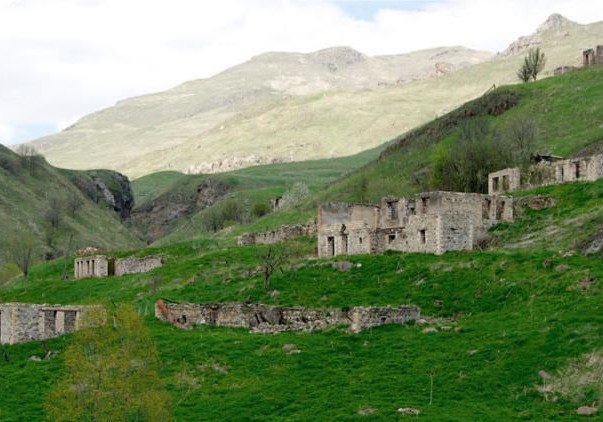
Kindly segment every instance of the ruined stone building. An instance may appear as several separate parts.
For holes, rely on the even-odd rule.
[[[411,199],[384,197],[380,206],[367,205],[327,204],[319,207],[318,224],[318,257],[377,253],[389,250],[442,254],[447,251],[464,250],[472,250],[491,226],[504,221],[513,221],[513,201],[511,197],[485,195],[472,193],[440,192],[420,193]]]
[[[490,195],[497,195],[503,193],[549,185],[580,181],[595,181],[603,177],[603,154],[592,155],[594,156],[566,159],[550,155],[538,155],[534,157],[535,163],[527,170],[526,174],[521,174],[520,168],[509,168],[489,174],[488,191]]]
[[[594,48],[584,50],[582,54],[582,62],[583,66],[598,65],[603,64],[603,45],[599,45]]]
[[[0,304],[0,344],[13,344],[36,340],[42,340],[58,336],[75,331],[85,325],[81,317],[93,309],[102,309],[97,306],[65,305],[25,304],[15,303]]]
[[[347,310],[337,309],[313,309],[297,307],[286,307],[258,304],[244,304],[240,303],[212,304],[172,303],[160,299],[156,302],[155,315],[158,319],[169,322],[181,328],[187,328],[194,325],[206,325],[239,328],[246,328],[256,332],[271,333],[296,330],[307,331],[324,328],[334,325],[348,325],[353,332],[386,324],[404,324],[411,320],[420,320],[420,309],[413,305],[404,305],[397,307],[354,307]]]
[[[163,258],[159,256],[137,257],[132,257],[116,259],[101,255],[89,256],[75,258],[74,265],[74,274],[76,279],[96,277],[119,276],[127,274],[139,273],[143,273],[162,266],[163,264]]]
[[[288,240],[302,236],[314,236],[316,233],[316,223],[309,223],[307,224],[283,225],[277,229],[263,232],[249,233],[245,233],[238,237],[237,242],[238,246],[243,246],[259,244],[272,244]]]

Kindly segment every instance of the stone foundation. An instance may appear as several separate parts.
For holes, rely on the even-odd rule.
[[[96,256],[91,256],[75,258],[74,265],[74,274],[76,279],[95,277],[120,276],[127,274],[142,273],[150,271],[163,265],[164,259],[160,256],[136,257],[132,257],[116,259],[101,255]]]
[[[160,299],[156,302],[155,311],[156,318],[169,322],[181,328],[187,328],[194,325],[206,325],[227,327],[246,328],[255,332],[270,333],[286,331],[310,331],[334,325],[349,325],[352,332],[358,332],[364,329],[387,324],[403,324],[420,318],[420,309],[413,305],[403,305],[396,308],[389,307],[354,307],[348,310],[336,309],[313,309],[297,307],[285,307],[257,304],[210,304],[170,303]]]
[[[142,273],[150,271],[163,265],[163,258],[155,256],[151,256],[149,257],[144,257],[140,258],[132,257],[115,260],[115,276],[119,276],[127,274]]]
[[[14,303],[0,304],[0,344],[13,344],[46,339],[55,337],[78,330],[85,324],[83,316],[94,309],[102,311],[100,306],[67,305],[26,304]]]
[[[316,235],[317,228],[315,223],[309,223],[311,224],[284,225],[275,230],[263,232],[251,233],[246,233],[238,237],[238,246],[243,246],[259,244],[272,244],[284,241],[303,236],[312,236]]]

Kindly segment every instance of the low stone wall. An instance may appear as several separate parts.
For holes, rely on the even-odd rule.
[[[317,232],[316,224],[312,223],[310,224],[284,225],[275,230],[263,232],[251,233],[246,233],[238,237],[238,245],[242,246],[258,244],[272,244],[303,236],[315,236]]]
[[[88,312],[95,310],[103,312],[101,306],[68,305],[26,304],[17,303],[0,304],[0,344],[12,344],[38,340],[43,340],[72,332],[81,328],[86,324],[86,319],[82,317]]]
[[[181,328],[187,328],[193,325],[207,325],[229,327],[247,328],[255,332],[270,333],[286,331],[309,331],[326,328],[331,325],[349,325],[352,332],[358,332],[364,329],[387,324],[404,324],[411,320],[416,320],[420,318],[420,309],[413,305],[403,305],[396,308],[388,307],[354,307],[348,310],[336,309],[313,309],[298,307],[284,307],[259,304],[243,304],[239,303],[223,304],[211,304],[169,303],[160,299],[156,302],[155,311],[156,318],[169,322]]]
[[[115,276],[119,276],[127,274],[143,273],[162,266],[163,264],[163,258],[158,256],[152,256],[146,257],[139,258],[135,257],[131,257],[115,260]]]

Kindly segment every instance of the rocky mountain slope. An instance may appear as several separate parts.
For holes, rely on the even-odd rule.
[[[112,168],[135,176],[162,169],[216,172],[264,162],[300,160],[311,158],[350,154],[382,142],[389,136],[371,136],[371,140],[350,143],[348,138],[357,130],[346,130],[344,124],[329,131],[329,126],[360,106],[354,98],[348,106],[339,105],[340,96],[359,91],[378,92],[415,81],[447,73],[488,59],[492,54],[458,47],[440,48],[393,56],[369,57],[348,47],[338,47],[307,54],[295,53],[271,53],[263,54],[210,78],[188,82],[168,91],[121,101],[115,106],[85,117],[72,127],[56,135],[39,140],[33,144],[55,165],[72,168]],[[377,117],[374,110],[380,106],[370,104],[367,110],[355,113],[365,124]],[[339,92],[337,104],[332,104],[323,94]]]
[[[135,177],[161,170],[174,170],[192,173],[214,173],[265,163],[297,161],[350,155],[379,145],[480,95],[493,86],[516,81],[515,72],[529,46],[541,46],[548,58],[545,76],[558,66],[579,64],[582,48],[596,45],[603,40],[603,23],[581,25],[553,14],[533,35],[520,38],[496,56],[459,47],[434,49],[396,56],[369,57],[349,48],[333,48],[308,54],[290,53],[270,53],[261,55],[208,79],[188,82],[168,91],[122,101],[113,107],[85,117],[74,126],[58,134],[33,143],[54,164],[75,168],[108,167]]]
[[[85,246],[92,246],[104,248],[131,248],[142,244],[122,223],[122,218],[128,215],[133,205],[133,198],[129,182],[124,176],[112,171],[70,171],[55,168],[47,164],[43,158],[38,156],[19,156],[0,144],[0,274],[1,276],[3,254],[14,240],[23,238],[34,245],[34,261],[43,256],[50,257],[60,256],[68,247],[72,251]]]

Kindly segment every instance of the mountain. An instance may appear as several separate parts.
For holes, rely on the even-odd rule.
[[[379,105],[362,106],[363,95],[357,98],[352,94],[356,92],[377,93],[418,80],[444,74],[488,59],[492,54],[458,47],[432,49],[403,55],[370,57],[345,46],[308,53],[271,53],[263,54],[210,78],[188,82],[168,91],[125,100],[108,109],[86,116],[73,126],[58,134],[37,141],[32,144],[55,165],[72,168],[110,168],[135,176],[166,169],[196,172],[215,172],[261,163],[347,155],[383,143],[392,132],[383,129],[392,125],[391,119],[382,122],[379,116]],[[368,130],[364,139],[350,143],[348,139],[359,131],[358,123],[347,127],[346,120],[360,122],[367,128],[372,125],[381,128],[375,132]],[[348,104],[340,104],[346,95],[352,95]],[[397,131],[407,126],[398,124]],[[337,102],[329,101],[334,94]]]
[[[603,23],[581,25],[553,14],[532,35],[518,39],[496,56],[459,47],[434,49],[396,56],[369,57],[349,48],[334,48],[308,54],[290,53],[267,53],[208,79],[188,82],[168,91],[122,101],[115,106],[85,117],[72,127],[58,134],[33,142],[34,146],[53,164],[73,168],[107,167],[135,177],[162,170],[173,170],[190,173],[216,173],[259,164],[348,156],[380,145],[398,135],[433,119],[482,94],[493,86],[516,82],[516,73],[526,49],[532,46],[541,46],[548,58],[544,76],[551,75],[557,66],[580,64],[582,48],[591,47],[603,41]]]

